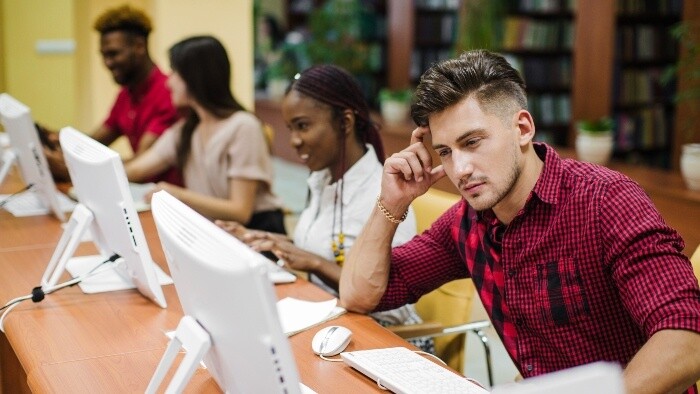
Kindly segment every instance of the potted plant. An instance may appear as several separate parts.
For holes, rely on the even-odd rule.
[[[575,145],[577,156],[581,160],[601,165],[606,165],[612,155],[613,147],[613,133],[614,121],[609,117],[604,117],[594,120],[581,120],[577,122],[577,135]]]
[[[379,100],[381,116],[385,122],[392,124],[396,124],[404,122],[407,118],[409,113],[412,96],[412,91],[409,89],[393,90],[386,88],[382,88],[379,93]]]
[[[674,99],[677,105],[677,114],[683,114],[678,118],[679,137],[681,146],[680,167],[683,178],[688,188],[692,190],[700,190],[700,133],[699,129],[700,115],[700,59],[697,38],[700,33],[700,22],[681,22],[672,29],[671,33],[681,44],[682,54],[676,64],[666,70],[661,81],[666,84],[673,82],[678,78],[678,86]]]

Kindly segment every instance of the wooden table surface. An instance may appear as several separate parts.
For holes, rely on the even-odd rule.
[[[144,391],[168,343],[165,332],[174,330],[182,316],[182,310],[173,285],[163,287],[168,305],[167,309],[162,309],[134,290],[85,295],[76,285],[49,295],[39,304],[26,300],[9,313],[4,324],[6,334],[0,340],[0,368],[3,392],[80,392],[119,393]],[[62,231],[59,221],[50,215],[18,218],[0,209],[0,304],[29,293],[39,282]],[[334,320],[291,337],[290,341],[302,382],[319,393],[381,391],[374,382],[342,363],[327,362],[314,355],[310,347],[311,338],[318,329],[330,325],[344,325],[354,333],[348,351],[393,346],[413,347],[397,336],[381,327],[368,316],[349,313]],[[330,295],[302,278],[295,283],[274,286],[278,296],[318,301],[330,299]],[[153,260],[168,272],[167,266],[150,211],[139,214]],[[206,370],[199,369],[187,387],[187,392],[220,392],[219,388]],[[96,250],[91,243],[82,243],[75,255],[93,254]],[[17,185],[16,180],[0,184],[0,193],[10,193]],[[62,280],[70,278],[65,273]]]

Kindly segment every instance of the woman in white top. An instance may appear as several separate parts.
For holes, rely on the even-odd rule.
[[[384,153],[377,127],[370,119],[368,106],[356,81],[348,72],[339,67],[321,64],[306,70],[290,85],[282,103],[282,113],[290,132],[290,141],[301,159],[312,171],[307,181],[310,193],[308,205],[302,212],[294,232],[293,242],[286,238],[253,231],[246,231],[229,223],[218,223],[260,251],[272,251],[287,267],[309,273],[310,280],[336,295],[340,273],[346,252],[352,245],[372,211],[379,192],[383,167]],[[374,318],[384,325],[419,323],[420,319],[411,304],[395,310],[373,314]],[[393,241],[394,247],[411,239],[417,233],[414,213],[410,211],[399,226]]]
[[[174,164],[182,170],[186,189],[164,182],[158,183],[157,190],[165,190],[203,215],[213,219],[231,220],[246,224],[250,228],[280,233],[284,233],[283,216],[280,201],[270,192],[273,175],[271,159],[260,121],[240,105],[233,96],[229,88],[231,69],[228,57],[224,48],[218,40],[209,36],[199,36],[186,39],[175,44],[169,51],[172,72],[168,80],[174,105],[186,112],[185,118],[171,127],[149,150],[125,165],[129,181],[142,182]]]

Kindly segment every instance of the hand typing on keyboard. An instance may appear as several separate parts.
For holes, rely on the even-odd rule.
[[[382,387],[399,394],[446,393],[481,394],[489,392],[478,385],[440,365],[406,348],[400,347],[364,350],[340,353],[344,362],[374,380]]]
[[[235,222],[216,221],[215,223],[222,228],[239,239],[258,252],[270,252],[280,259],[284,266],[289,269],[306,272],[316,273],[323,277],[330,278],[339,277],[340,269],[335,262],[329,262],[323,257],[305,250],[296,246],[287,236],[263,231],[251,230]]]

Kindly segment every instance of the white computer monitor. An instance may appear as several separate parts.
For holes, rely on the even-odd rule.
[[[554,372],[526,379],[520,382],[501,385],[494,388],[491,394],[557,394],[561,393],[574,394],[604,393],[609,394],[625,394],[624,384],[621,367],[616,363],[601,361]]]
[[[65,227],[64,233],[42,278],[42,287],[46,290],[55,286],[65,267],[74,277],[82,275],[113,254],[118,254],[123,260],[112,269],[81,281],[80,288],[87,293],[137,288],[143,295],[165,309],[167,304],[160,284],[172,283],[171,279],[153,262],[129,188],[122,161],[116,152],[73,128],[67,127],[60,131],[59,137],[68,170],[79,202]],[[85,231],[89,232],[100,254],[96,256],[72,257],[75,249],[80,242]]]
[[[162,191],[153,195],[151,208],[162,245],[184,313],[197,321],[211,337],[211,346],[204,357],[204,363],[218,384],[224,391],[232,393],[298,393],[300,389],[298,374],[289,343],[281,328],[276,307],[276,297],[263,265],[258,262],[251,249],[166,192]]]
[[[34,200],[39,212],[45,213],[51,211],[60,221],[65,221],[64,209],[68,210],[72,209],[72,204],[66,204],[67,198],[63,196],[64,203],[62,207],[58,197],[62,196],[57,190],[49,168],[37,130],[28,107],[8,94],[2,93],[0,97],[0,120],[10,140],[10,147],[0,154],[0,184],[4,180],[12,165],[17,162],[25,185],[32,185],[30,193],[22,197],[23,199]]]

